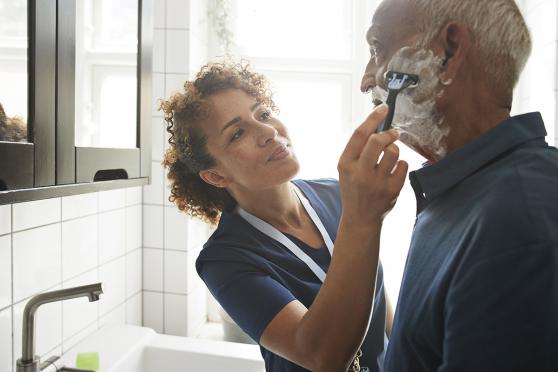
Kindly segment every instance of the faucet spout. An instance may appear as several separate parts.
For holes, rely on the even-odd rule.
[[[26,305],[24,310],[23,317],[22,348],[22,357],[17,362],[17,372],[23,371],[28,372],[36,372],[38,369],[38,361],[35,355],[35,339],[34,335],[35,321],[35,313],[40,306],[47,303],[82,297],[88,297],[89,301],[92,302],[99,300],[100,296],[103,292],[101,283],[96,283],[88,285],[63,289],[39,294],[31,298]]]

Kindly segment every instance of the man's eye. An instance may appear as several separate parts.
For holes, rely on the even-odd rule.
[[[232,136],[230,142],[233,142],[239,139],[242,135],[244,131],[244,130],[240,128],[236,130]]]
[[[374,43],[374,44],[370,46],[370,52],[371,56],[375,61],[377,63],[380,57],[381,51],[381,47],[376,43]]]

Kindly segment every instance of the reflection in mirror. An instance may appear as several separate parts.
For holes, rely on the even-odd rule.
[[[27,64],[28,56],[27,13],[27,0],[0,0],[0,141],[21,142],[27,142],[28,91],[28,68]]]
[[[137,73],[138,29],[138,0],[81,0],[76,2],[76,108],[75,144],[79,147],[137,148]]]

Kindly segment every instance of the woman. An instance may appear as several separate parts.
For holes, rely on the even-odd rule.
[[[405,179],[408,164],[398,160],[398,148],[392,143],[399,137],[395,131],[372,134],[387,112],[386,106],[379,107],[353,134],[339,162],[339,182],[329,179],[291,181],[300,169],[285,126],[272,115],[276,108],[264,77],[239,64],[213,63],[203,67],[194,81],[185,83],[185,91],[176,94],[161,104],[167,123],[170,147],[164,161],[171,184],[171,200],[182,210],[219,226],[205,245],[196,263],[198,273],[217,300],[242,329],[260,344],[267,371],[332,371],[361,370],[379,371],[383,357],[386,325],[386,306],[381,268],[378,263],[380,232],[383,218],[392,207]],[[320,129],[316,125],[316,139]]]

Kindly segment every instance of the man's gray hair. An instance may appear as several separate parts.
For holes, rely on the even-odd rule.
[[[451,21],[459,22],[468,26],[473,38],[473,42],[477,47],[487,75],[500,87],[507,90],[512,90],[515,86],[531,52],[532,47],[530,34],[519,8],[514,0],[410,0],[416,6],[419,29],[426,34],[421,44],[428,45],[437,37],[447,23]]]

